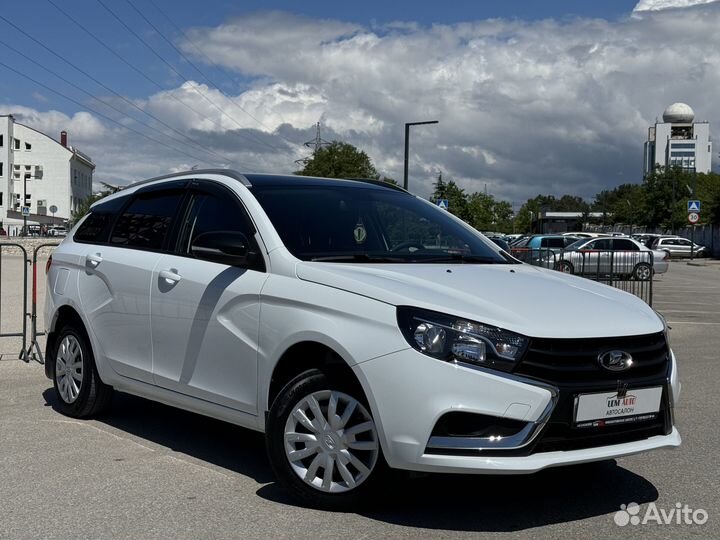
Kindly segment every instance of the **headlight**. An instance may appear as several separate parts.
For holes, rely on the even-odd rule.
[[[398,324],[405,338],[412,347],[427,355],[441,360],[463,362],[504,371],[511,371],[524,353],[529,342],[527,337],[492,326],[431,311],[402,306],[397,309]]]

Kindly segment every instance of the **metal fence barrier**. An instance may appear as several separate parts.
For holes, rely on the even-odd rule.
[[[33,360],[43,364],[44,358],[38,339],[45,332],[39,332],[37,326],[38,280],[37,270],[38,262],[38,255],[40,251],[56,247],[58,243],[45,243],[35,247],[30,258],[25,247],[18,243],[12,243],[2,242],[0,246],[0,338],[21,338],[21,346],[18,358],[26,362]],[[22,310],[19,315],[21,319],[21,328],[13,331],[3,331],[2,321],[3,308],[19,300],[15,298],[8,298],[9,292],[3,292],[3,266],[7,265],[7,252],[13,249],[20,250],[20,264],[22,276],[22,288],[20,292],[20,300],[22,304]],[[28,271],[32,271],[32,281],[28,280]],[[9,269],[5,268],[6,275]],[[30,310],[27,309],[30,301]]]
[[[534,249],[528,248],[513,248],[510,253],[518,259],[529,264],[580,276],[609,285],[637,296],[651,306],[653,299],[653,285],[656,262],[652,251],[577,250],[555,250],[547,248]],[[657,261],[658,264],[667,264],[666,261]]]
[[[0,338],[22,338],[22,345],[19,358],[23,359],[24,354],[27,341],[27,317],[28,313],[27,304],[27,287],[28,281],[26,265],[29,263],[25,247],[18,243],[0,243]],[[7,275],[8,271],[12,271],[12,266],[9,270],[7,267],[7,252],[11,249],[16,249],[20,250],[22,258],[20,264],[23,278],[22,299],[22,312],[20,313],[21,321],[21,331],[17,328],[7,331],[3,331],[3,310],[14,300],[6,301],[8,294],[7,290],[3,295],[3,272]]]

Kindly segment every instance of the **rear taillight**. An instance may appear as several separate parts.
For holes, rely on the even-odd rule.
[[[46,265],[45,271],[46,275],[49,273],[50,268],[52,264],[52,255],[50,255],[47,260]]]

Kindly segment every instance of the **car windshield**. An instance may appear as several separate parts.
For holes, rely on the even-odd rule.
[[[354,185],[349,182],[347,186],[330,185],[326,186],[299,184],[295,186],[253,186],[252,191],[270,219],[288,250],[299,259],[330,262],[381,262],[385,263],[448,262],[483,264],[508,264],[517,262],[488,241],[455,221],[447,212],[402,191],[368,185]]]

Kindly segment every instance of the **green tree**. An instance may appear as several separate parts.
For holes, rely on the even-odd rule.
[[[686,201],[690,195],[688,187],[693,185],[694,181],[692,172],[675,167],[658,167],[654,172],[645,176],[643,185],[646,196],[645,221],[648,226],[669,229],[680,227],[686,223],[687,215]]]
[[[454,181],[444,182],[442,179],[442,173],[440,173],[437,180],[434,185],[434,191],[429,200],[434,203],[441,199],[448,199],[448,209],[451,213],[464,220],[469,222],[468,203],[468,197],[464,190],[457,185]]]
[[[592,206],[593,212],[602,212],[604,216],[603,222],[613,224],[618,224],[645,225],[647,220],[646,217],[646,192],[642,184],[623,184],[611,190],[604,190],[596,194]]]
[[[367,154],[350,144],[338,141],[334,141],[327,146],[318,149],[301,170],[294,174],[305,176],[316,176],[332,178],[367,178],[378,179],[379,175],[371,160]]]

